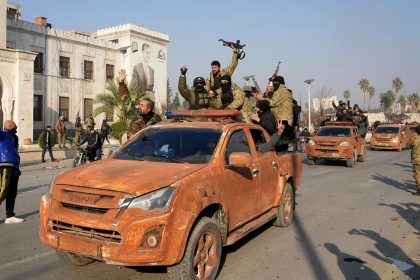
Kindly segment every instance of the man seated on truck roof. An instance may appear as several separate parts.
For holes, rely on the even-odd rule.
[[[283,120],[278,123],[277,130],[277,132],[272,135],[270,141],[266,143],[257,146],[257,150],[260,152],[266,152],[274,150],[278,153],[283,153],[288,151],[289,145],[295,138],[294,131],[293,133],[293,128],[289,125],[287,120]]]

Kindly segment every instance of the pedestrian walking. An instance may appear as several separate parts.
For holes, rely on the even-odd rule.
[[[81,122],[81,118],[78,116],[77,116],[75,124],[75,138],[73,142],[75,146],[78,142],[80,142],[82,137],[83,131],[83,126]]]
[[[6,199],[6,217],[5,224],[20,223],[24,221],[24,219],[16,217],[14,210],[17,193],[18,182],[20,174],[19,165],[20,167],[20,157],[18,153],[18,144],[17,127],[13,120],[7,120],[4,124],[4,130],[0,132],[0,205]]]
[[[38,139],[38,145],[42,148],[42,152],[41,159],[42,157],[42,162],[46,162],[45,159],[45,155],[47,150],[48,150],[51,161],[57,161],[54,157],[53,155],[52,148],[55,144],[55,140],[56,140],[54,132],[51,130],[51,126],[47,126],[46,128],[41,134]]]
[[[106,119],[103,119],[100,131],[100,135],[102,138],[102,143],[103,143],[105,139],[108,143],[109,145],[110,143],[110,142],[108,138],[109,133],[110,135],[111,129],[111,128],[107,122]]]

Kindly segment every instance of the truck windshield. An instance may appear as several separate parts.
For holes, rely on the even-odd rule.
[[[397,127],[378,127],[377,129],[376,127],[375,133],[378,134],[398,134],[399,132],[399,128]]]
[[[221,131],[213,129],[197,128],[151,128],[136,136],[134,140],[123,146],[113,158],[116,159],[135,160],[139,160],[159,162],[166,162],[185,163],[198,164],[207,163],[212,157],[218,142],[221,135]]]
[[[409,127],[409,130],[413,132],[416,132],[416,127]]]
[[[317,136],[331,136],[342,137],[346,137],[350,136],[350,128],[342,127],[323,127],[318,131]]]

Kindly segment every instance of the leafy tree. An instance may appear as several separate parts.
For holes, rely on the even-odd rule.
[[[376,91],[374,87],[372,86],[370,86],[368,90],[369,97],[368,104],[368,111],[370,111],[371,98],[375,95],[375,91]]]
[[[350,100],[351,95],[349,90],[347,89],[343,92],[343,96],[347,103],[348,100]]]
[[[396,95],[398,95],[398,93],[403,87],[403,83],[399,77],[396,77],[392,82],[392,87],[395,91]]]
[[[396,95],[395,97],[395,93],[391,90],[389,90],[385,92],[380,94],[379,99],[380,97],[380,103],[384,110],[384,112],[388,111],[391,106],[395,101]]]
[[[182,102],[182,107],[181,105],[182,109],[188,110],[189,106],[189,102],[188,101],[184,99]]]
[[[413,113],[417,112],[417,109],[419,104],[420,98],[418,94],[416,93],[411,93],[407,98],[408,102],[410,102],[411,108],[411,112]]]
[[[362,78],[359,82],[358,84],[363,93],[363,111],[365,108],[365,96],[369,89],[370,83],[369,85],[369,80],[365,79],[367,78]]]
[[[171,105],[172,105],[172,110],[176,111],[174,110],[180,110],[181,108],[181,104],[178,92],[176,93]]]
[[[137,93],[137,83],[134,81],[131,82],[128,87],[129,93],[129,97],[122,101],[119,94],[119,87],[118,82],[114,81],[109,81],[106,85],[107,92],[98,94],[95,100],[95,104],[99,104],[99,106],[94,110],[93,115],[96,116],[102,113],[115,113],[120,122],[127,123],[128,118],[137,110],[135,107],[139,102],[142,95]]]
[[[171,101],[172,103],[173,94],[172,89],[169,82],[169,77],[167,80],[167,111],[171,111],[172,109],[172,105]]]
[[[400,104],[401,108],[401,112],[405,112],[405,109],[407,105],[407,99],[404,95],[400,95],[398,99],[398,101]]]

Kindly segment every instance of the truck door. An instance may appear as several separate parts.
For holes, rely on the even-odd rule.
[[[253,146],[252,150],[256,164],[258,165],[259,171],[258,177],[260,182],[260,207],[261,213],[273,207],[275,199],[276,189],[279,183],[278,162],[277,156],[275,151],[273,151],[262,153],[258,152],[257,145],[265,143],[268,135],[265,135],[262,129],[252,128],[250,132],[253,141],[252,146]]]
[[[251,219],[259,214],[259,168],[257,163],[253,161],[249,168],[232,168],[227,166],[229,163],[229,154],[236,152],[240,152],[249,153],[252,158],[248,137],[243,129],[239,129],[231,132],[226,143],[224,151],[224,157],[225,163],[224,167],[225,183],[225,197],[227,201],[229,222],[229,231],[239,226],[248,220]]]

